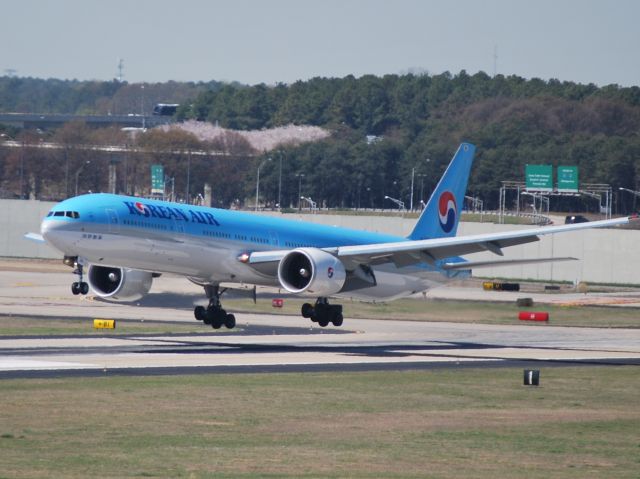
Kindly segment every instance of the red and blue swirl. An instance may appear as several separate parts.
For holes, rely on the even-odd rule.
[[[445,233],[450,233],[456,224],[457,210],[456,201],[454,195],[449,191],[444,191],[439,198],[438,209],[440,226]]]

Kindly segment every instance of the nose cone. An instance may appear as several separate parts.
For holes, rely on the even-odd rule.
[[[46,218],[42,221],[40,229],[43,239],[49,244],[59,250],[64,252],[66,250],[67,242],[65,239],[64,231],[66,226],[66,222],[50,218]]]

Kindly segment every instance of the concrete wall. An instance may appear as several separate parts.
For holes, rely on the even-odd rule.
[[[61,258],[60,254],[49,246],[25,239],[24,234],[29,232],[40,233],[40,222],[55,203],[29,200],[0,200],[0,256],[7,257],[46,258]]]
[[[542,237],[541,241],[505,249],[505,259],[570,256],[575,257],[580,261],[476,269],[475,276],[526,279],[580,281],[607,283],[640,284],[640,230],[625,230],[607,229],[603,230],[592,230]],[[17,257],[60,258],[60,254],[51,248],[22,238],[25,232],[39,232],[40,221],[55,203],[18,200],[0,200],[0,256]],[[415,219],[405,219],[400,217],[288,214],[283,217],[337,226],[405,236],[410,233],[415,223]],[[483,223],[461,223],[459,230],[461,235],[497,232],[529,227]],[[491,252],[465,256],[470,260],[497,259]],[[278,217],[277,213],[264,213]]]

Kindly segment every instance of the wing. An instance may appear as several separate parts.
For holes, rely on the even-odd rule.
[[[538,241],[540,236],[587,229],[608,227],[627,224],[631,221],[629,217],[615,219],[555,226],[543,227],[514,231],[423,240],[361,245],[331,247],[322,249],[340,258],[348,267],[363,264],[372,265],[392,262],[400,267],[423,262],[434,266],[436,262],[444,259],[478,252],[489,251],[502,257],[504,248]],[[252,252],[248,259],[248,263],[257,265],[261,263],[278,261],[291,250]]]

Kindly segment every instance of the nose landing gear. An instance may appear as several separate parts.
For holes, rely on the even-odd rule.
[[[83,264],[78,261],[78,257],[64,257],[63,263],[74,268],[73,274],[77,275],[79,280],[71,284],[71,290],[73,295],[80,295],[78,294],[86,295],[89,291],[89,287],[88,283],[83,280]]]

